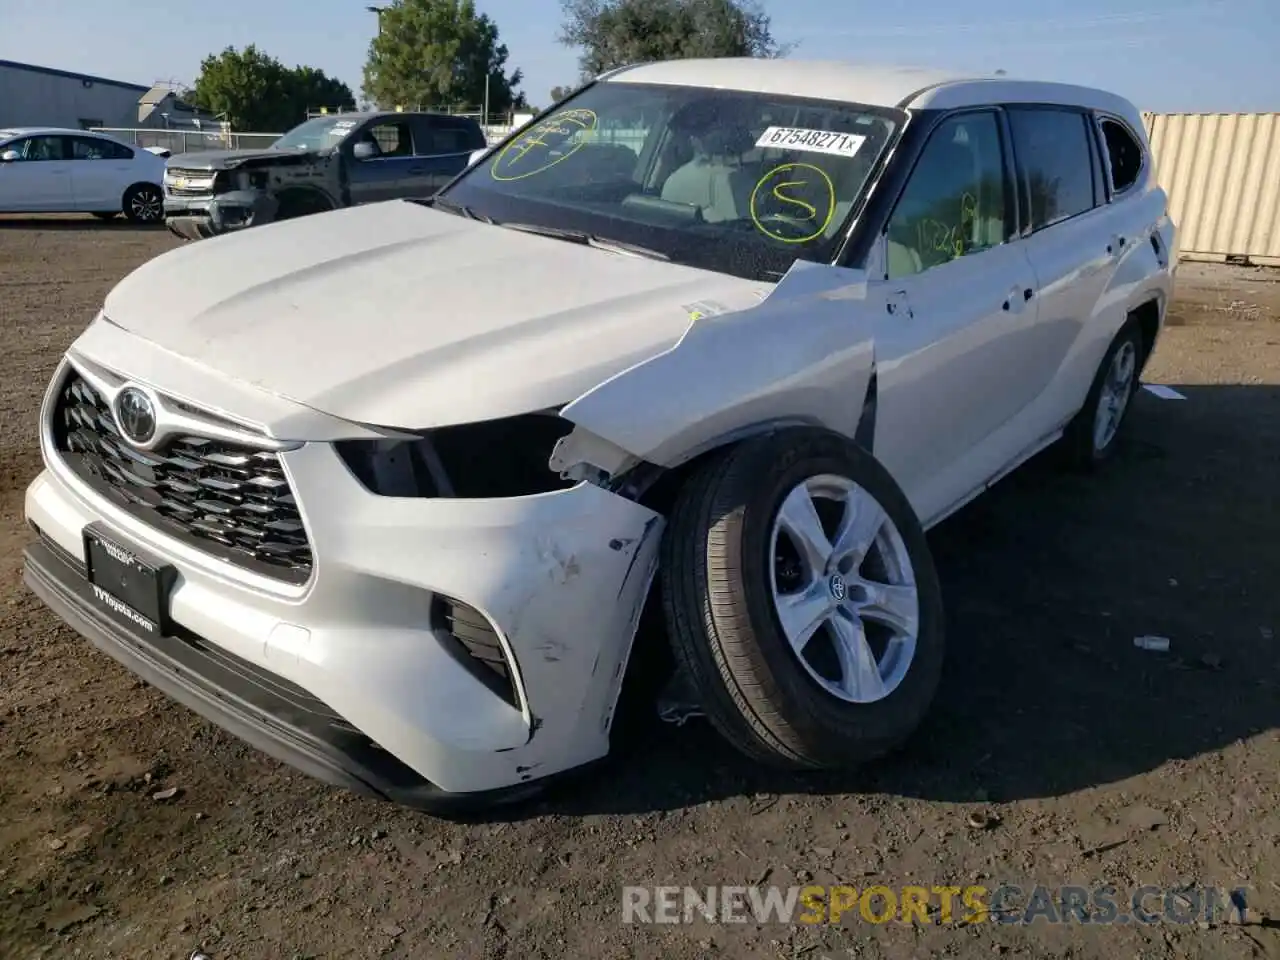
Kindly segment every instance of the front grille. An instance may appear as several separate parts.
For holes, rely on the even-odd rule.
[[[305,583],[312,570],[312,551],[287,478],[277,453],[195,436],[175,436],[154,452],[137,450],[121,437],[107,403],[87,381],[72,369],[56,398],[53,416],[53,441],[68,466],[98,493],[156,529],[246,569],[292,583]]]
[[[195,197],[211,195],[214,191],[213,179],[217,176],[209,170],[201,170],[177,168],[168,168],[164,180],[164,189],[167,194],[177,197]],[[174,184],[174,179],[184,179],[209,182],[209,186],[192,187],[188,186],[179,187]]]

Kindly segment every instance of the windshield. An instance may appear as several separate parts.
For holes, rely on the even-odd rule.
[[[850,104],[706,88],[602,82],[590,87],[549,116],[517,134],[444,192],[445,206],[460,206],[483,219],[574,231],[659,252],[672,261],[755,279],[777,280],[797,259],[829,262],[862,198],[871,171],[898,128],[898,112]]]
[[[338,116],[326,116],[311,119],[294,128],[272,143],[272,149],[287,150],[319,150],[335,146],[348,136],[359,124],[358,119],[345,118]]]

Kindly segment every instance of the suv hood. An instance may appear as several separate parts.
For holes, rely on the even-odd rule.
[[[168,163],[172,168],[210,170],[218,170],[231,169],[251,161],[269,161],[278,162],[301,157],[313,159],[318,155],[314,152],[265,149],[257,150],[234,150],[191,152],[186,152],[172,156]]]
[[[108,295],[103,311],[108,321],[200,366],[345,420],[374,425],[414,429],[498,418],[566,404],[603,380],[674,345],[689,326],[693,312],[708,314],[758,304],[773,285],[580,245],[470,220],[405,201],[392,201],[282,222],[185,246],[154,259],[127,277]]]

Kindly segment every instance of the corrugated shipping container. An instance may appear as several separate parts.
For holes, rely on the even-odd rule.
[[[1160,182],[1170,197],[1170,212],[1179,229],[1179,253],[1184,259],[1218,261],[1242,259],[1257,264],[1280,265],[1280,113],[1261,114],[1144,114]]]

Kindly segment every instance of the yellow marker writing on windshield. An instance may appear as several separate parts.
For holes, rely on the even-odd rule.
[[[818,212],[816,207],[798,198],[787,196],[780,191],[787,187],[802,187],[807,186],[807,181],[786,181],[773,186],[773,196],[785,203],[801,206],[806,211],[802,219],[807,220],[812,220],[816,218]]]
[[[539,123],[522,136],[516,138],[495,156],[490,168],[492,179],[499,181],[513,181],[533,176],[559,164],[580,150],[588,141],[586,135],[557,156],[551,152],[554,147],[562,147],[569,143],[570,138],[579,133],[589,133],[597,129],[598,119],[596,112],[583,108],[574,108],[560,113]],[[528,169],[524,169],[526,157],[530,157]]]
[[[785,243],[806,243],[823,235],[834,216],[836,201],[835,187],[830,177],[822,168],[806,163],[786,163],[771,169],[760,178],[751,194],[750,215],[756,228],[772,239]],[[785,204],[782,210],[762,211],[761,202],[770,198]],[[808,201],[796,195],[799,191],[807,191]]]

